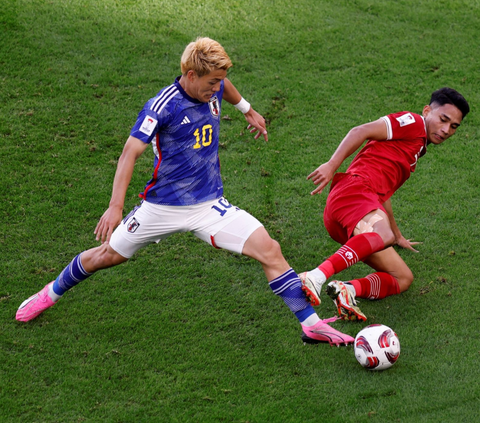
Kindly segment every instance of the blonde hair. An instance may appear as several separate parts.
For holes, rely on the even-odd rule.
[[[206,37],[198,37],[195,41],[188,44],[183,53],[181,59],[181,70],[183,75],[187,74],[189,70],[193,70],[197,75],[201,77],[215,70],[227,70],[232,66],[232,62],[222,46],[216,41]]]

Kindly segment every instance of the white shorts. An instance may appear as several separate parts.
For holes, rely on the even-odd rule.
[[[196,236],[216,248],[224,249],[241,254],[246,241],[255,230],[263,226],[258,220],[245,211],[229,203],[224,197],[219,199],[190,206],[167,206],[150,203],[145,201],[139,206],[135,208],[125,217],[120,225],[114,231],[110,240],[110,246],[118,253],[126,258],[130,258],[140,249],[149,244],[157,243],[175,233],[182,232],[191,232]]]

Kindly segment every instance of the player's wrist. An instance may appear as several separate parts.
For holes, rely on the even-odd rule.
[[[251,106],[249,102],[247,101],[242,97],[240,101],[236,104],[233,106],[244,114],[245,114],[250,110]]]
[[[109,207],[110,209],[114,209],[123,210],[123,204],[115,203],[109,203]]]

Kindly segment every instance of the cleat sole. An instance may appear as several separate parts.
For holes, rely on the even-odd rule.
[[[316,295],[307,287],[304,285],[303,284],[302,289],[303,290],[307,300],[312,306],[316,306],[320,305],[320,302]]]

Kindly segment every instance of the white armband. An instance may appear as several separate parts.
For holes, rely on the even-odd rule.
[[[250,103],[248,102],[242,97],[239,103],[238,103],[233,106],[244,114],[248,112],[250,109]]]

